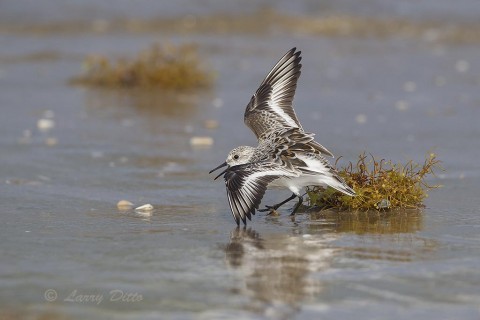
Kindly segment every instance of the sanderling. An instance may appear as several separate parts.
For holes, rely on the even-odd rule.
[[[228,200],[235,222],[239,225],[241,219],[246,226],[246,217],[250,220],[256,209],[258,209],[267,187],[281,187],[290,189],[293,193],[291,197],[273,206],[268,206],[260,211],[276,210],[282,205],[296,197],[300,198],[290,215],[294,215],[304,199],[301,194],[305,186],[329,186],[350,196],[355,196],[354,190],[348,186],[324,157],[334,155],[314,140],[314,134],[305,132],[296,116],[292,104],[301,68],[301,52],[293,48],[284,55],[267,75],[248,104],[244,116],[244,122],[254,133],[258,140],[258,147],[244,146],[236,147],[229,153],[225,162],[211,171],[227,166],[226,170],[219,174],[215,179],[224,174]]]

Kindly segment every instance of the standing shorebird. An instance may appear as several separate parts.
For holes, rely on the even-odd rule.
[[[292,104],[301,68],[301,52],[293,48],[282,57],[268,74],[247,105],[244,117],[245,124],[253,131],[258,140],[258,147],[244,146],[236,147],[229,153],[225,162],[211,171],[227,166],[226,170],[219,174],[215,179],[224,174],[229,204],[236,223],[240,226],[240,219],[246,226],[246,217],[250,220],[255,211],[272,211],[296,197],[300,199],[293,209],[291,216],[295,214],[303,200],[302,193],[305,186],[329,186],[350,196],[355,196],[354,190],[348,186],[324,157],[329,156],[334,157],[332,153],[314,140],[314,134],[305,132],[296,116]],[[293,193],[291,197],[275,205],[259,210],[259,206],[267,188],[281,187],[290,189]]]

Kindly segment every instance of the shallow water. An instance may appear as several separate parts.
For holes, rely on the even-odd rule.
[[[209,66],[217,72],[216,86],[207,92],[177,94],[97,90],[68,86],[68,79],[79,72],[83,55],[94,52],[125,54],[135,52],[162,38],[154,34],[112,34],[42,35],[7,33],[0,34],[0,104],[3,108],[0,123],[1,224],[0,229],[0,309],[4,318],[166,318],[177,319],[192,318],[403,319],[410,316],[425,319],[478,319],[480,315],[480,225],[478,191],[480,184],[479,148],[480,90],[478,44],[452,44],[397,37],[384,39],[330,38],[274,33],[268,36],[191,34],[169,36],[173,42],[196,41]],[[255,143],[253,134],[242,123],[244,107],[263,76],[285,51],[295,45],[303,51],[303,70],[295,101],[298,115],[307,131],[317,132],[318,141],[348,162],[365,150],[376,156],[401,162],[411,159],[422,161],[426,152],[435,151],[446,170],[429,182],[444,186],[432,191],[423,210],[385,215],[361,215],[321,213],[301,214],[292,222],[286,205],[278,218],[257,214],[246,229],[236,228],[229,210],[223,183],[210,177],[207,172],[222,161],[232,146]],[[116,202],[124,198],[140,205],[151,202],[155,209],[151,217],[117,209]],[[211,136],[215,142],[212,147],[196,148],[189,144],[191,136]],[[272,191],[264,199],[264,204],[282,200],[289,192]],[[37,128],[38,119],[52,119],[56,125],[44,133]],[[204,120],[219,120],[219,129],[204,129]]]

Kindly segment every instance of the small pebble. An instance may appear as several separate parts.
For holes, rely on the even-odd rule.
[[[364,114],[359,114],[355,117],[355,121],[359,124],[365,124],[367,121],[367,116]]]
[[[48,146],[54,146],[58,144],[58,139],[53,137],[50,137],[45,140],[45,144]]]
[[[213,106],[216,108],[221,108],[223,105],[223,100],[220,98],[215,98],[212,102]]]
[[[133,203],[127,200],[120,200],[117,204],[117,208],[120,210],[131,210],[129,209],[133,208]]]
[[[464,73],[468,71],[470,67],[470,65],[468,61],[464,60],[458,60],[455,65],[455,68],[457,72]]]
[[[152,214],[153,206],[150,204],[146,204],[136,208],[135,211],[138,215],[145,217],[150,217]]]
[[[386,199],[382,199],[377,205],[377,208],[380,209],[386,209],[391,207],[391,205],[390,201]]]
[[[190,139],[190,144],[193,146],[212,146],[214,141],[213,138],[206,136],[195,136]]]
[[[153,206],[150,204],[146,204],[144,205],[143,205],[139,207],[135,208],[135,211],[144,211],[146,212],[151,211],[153,210]]]
[[[407,111],[409,108],[409,103],[407,101],[403,100],[400,100],[395,103],[395,108],[399,111]]]
[[[44,118],[37,120],[37,127],[40,131],[45,132],[46,132],[54,128],[55,124],[54,120],[45,118]]]
[[[208,129],[214,129],[218,128],[219,124],[218,121],[211,119],[209,120],[205,120],[204,123],[204,127]]]

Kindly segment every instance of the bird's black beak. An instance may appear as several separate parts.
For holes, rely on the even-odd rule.
[[[209,174],[223,167],[227,166],[227,163],[225,162],[223,163],[217,167],[213,169],[209,172]],[[219,175],[214,178],[214,180],[215,180],[222,175],[228,170],[228,168],[226,169],[219,174]]]

